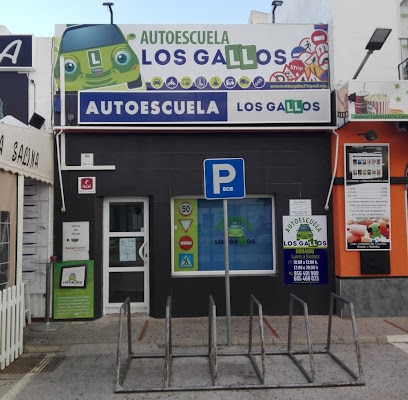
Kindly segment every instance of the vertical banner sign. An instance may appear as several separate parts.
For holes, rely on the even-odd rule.
[[[346,224],[345,229],[347,250],[391,250],[390,231],[390,189],[389,166],[389,144],[364,145],[352,144],[345,144],[345,204]]]
[[[174,220],[175,224],[174,229],[174,272],[181,272],[198,271],[198,209],[197,200],[193,199],[181,199],[179,200],[175,200],[174,207]]]
[[[283,216],[283,240],[284,250],[285,284],[328,284],[327,239],[327,227],[326,216],[318,216]]]

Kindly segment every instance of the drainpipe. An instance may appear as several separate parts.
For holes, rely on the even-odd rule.
[[[55,134],[55,139],[57,156],[58,172],[60,188],[61,200],[62,203],[61,210],[62,213],[65,213],[66,209],[65,204],[65,200],[63,183],[62,178],[61,158],[60,143],[60,136],[63,132],[63,130],[61,130]]]
[[[334,166],[333,168],[332,177],[330,185],[329,190],[324,208],[326,212],[327,211],[329,210],[329,203],[331,195],[335,177],[337,171],[338,155],[339,140],[339,136],[335,130],[332,130],[332,132],[336,137],[335,156]]]

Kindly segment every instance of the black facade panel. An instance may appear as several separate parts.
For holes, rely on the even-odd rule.
[[[225,283],[223,277],[203,278],[172,278],[171,273],[171,196],[203,196],[203,161],[207,158],[220,158],[239,157],[245,159],[246,191],[248,195],[275,195],[275,219],[277,271],[277,276],[259,276],[231,277],[231,311],[233,315],[246,315],[249,311],[249,297],[252,293],[261,301],[265,314],[287,315],[289,293],[294,293],[308,302],[310,314],[327,314],[330,291],[334,291],[334,279],[332,223],[331,214],[327,217],[329,246],[328,251],[329,285],[285,285],[283,271],[282,216],[289,215],[289,199],[312,199],[312,214],[325,215],[324,207],[331,179],[330,132],[223,132],[211,130],[207,132],[178,132],[94,133],[66,133],[66,165],[80,165],[81,153],[94,153],[94,165],[114,165],[116,170],[62,171],[67,212],[62,213],[59,182],[55,186],[55,254],[61,257],[62,248],[61,237],[63,221],[90,221],[91,231],[91,241],[90,258],[95,260],[96,296],[95,300],[96,316],[101,316],[103,285],[102,257],[103,249],[102,220],[103,216],[102,203],[104,197],[125,196],[141,196],[150,198],[150,314],[155,317],[164,317],[167,296],[172,295],[174,316],[202,316],[208,314],[208,295],[213,295],[217,305],[217,314],[225,314]],[[96,176],[96,195],[78,194],[77,182],[79,176]]]

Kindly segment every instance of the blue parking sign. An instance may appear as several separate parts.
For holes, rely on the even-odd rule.
[[[206,199],[239,199],[245,197],[245,177],[244,160],[241,158],[229,158],[225,159],[204,159],[204,192]]]

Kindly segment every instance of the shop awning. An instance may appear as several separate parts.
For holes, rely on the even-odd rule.
[[[53,184],[53,137],[52,133],[47,133],[31,128],[18,127],[5,124],[0,124],[0,169],[38,180],[46,183]]]

